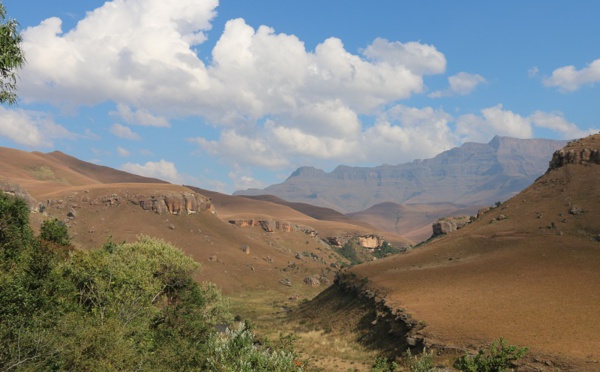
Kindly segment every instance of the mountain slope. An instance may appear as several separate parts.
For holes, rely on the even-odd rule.
[[[125,241],[132,242],[141,234],[166,239],[204,265],[198,280],[214,281],[227,293],[271,290],[275,293],[284,293],[285,299],[295,293],[315,294],[319,288],[304,284],[303,279],[312,275],[332,281],[334,268],[345,261],[321,239],[329,236],[382,234],[379,230],[333,211],[326,211],[321,208],[308,206],[307,211],[312,210],[314,217],[286,205],[273,202],[221,194],[201,189],[170,184],[160,180],[144,177],[82,161],[60,152],[42,153],[0,148],[0,185],[4,191],[25,196],[34,211],[31,215],[32,227],[39,228],[43,220],[55,218],[67,224],[76,247],[84,249],[99,248],[110,238],[117,242]],[[269,231],[261,226],[240,226],[229,223],[230,219],[252,219],[276,227]],[[392,234],[389,239],[403,246],[410,244],[403,238]],[[315,236],[305,233],[316,229],[322,234]],[[279,282],[286,279],[292,282],[289,286]]]
[[[253,189],[235,192],[236,195],[253,195],[270,194],[291,202],[301,202],[334,209],[345,213],[362,211],[376,204],[386,202],[424,204],[443,202],[470,205],[488,205],[500,200],[505,200],[523,189],[544,172],[548,164],[548,159],[554,151],[565,145],[565,141],[534,139],[525,140],[496,136],[488,144],[466,143],[459,147],[444,152],[433,158],[394,166],[384,165],[372,168],[340,166],[330,173],[310,167],[299,168],[283,183],[270,186],[262,190]]]
[[[389,232],[393,232],[402,236],[415,242],[420,242],[426,240],[432,236],[432,222],[444,217],[463,215],[474,215],[480,207],[476,206],[470,207],[448,203],[412,204],[401,204],[390,202],[384,202],[373,206],[363,211],[348,214],[346,215],[360,221],[363,221],[384,231]]]
[[[82,161],[57,151],[47,154],[39,152],[29,152],[8,148],[0,148],[0,177],[14,181],[22,186],[36,198],[42,198],[55,192],[71,187],[90,185],[133,182],[138,183],[167,183],[160,180],[136,175],[106,167]]]
[[[600,225],[600,135],[595,135],[572,143],[554,154],[549,171],[526,189],[497,208],[492,209],[470,225],[443,238],[411,252],[358,266],[349,271],[359,278],[368,278],[368,289],[380,295],[389,307],[402,309],[427,326],[416,333],[416,337],[424,339],[425,345],[463,348],[469,345],[481,345],[503,336],[512,343],[529,347],[533,355],[564,363],[574,370],[598,370],[600,357]]]

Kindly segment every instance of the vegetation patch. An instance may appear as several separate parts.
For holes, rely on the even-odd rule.
[[[143,236],[134,243],[117,244],[109,242],[99,249],[87,251],[72,250],[66,227],[54,219],[43,224],[40,236],[35,236],[28,223],[29,211],[25,201],[0,193],[0,341],[0,370],[183,370],[234,371],[300,371],[306,367],[293,350],[293,339],[284,337],[279,343],[264,344],[256,338],[247,324],[233,322],[227,303],[213,284],[198,285],[192,276],[199,264],[165,241]]]

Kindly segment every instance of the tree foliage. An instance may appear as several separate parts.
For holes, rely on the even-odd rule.
[[[51,220],[47,220],[43,222],[41,227],[40,234],[40,238],[46,241],[51,242],[63,247],[71,245],[71,238],[68,232],[68,228],[65,223],[56,219]]]
[[[249,329],[233,324],[225,302],[214,284],[198,284],[192,278],[199,265],[167,242],[145,236],[140,236],[136,242],[117,244],[110,242],[100,249],[85,251],[74,250],[57,252],[48,241],[57,244],[67,242],[68,232],[56,220],[46,221],[39,238],[33,235],[28,225],[28,208],[22,200],[0,194],[0,252],[3,256],[0,271],[0,370],[77,370],[94,371],[117,370],[212,370],[217,371],[240,370],[289,371],[302,370],[293,351],[280,351],[259,346]],[[217,325],[231,329],[223,333],[217,331]]]
[[[21,47],[22,37],[18,30],[19,23],[13,19],[7,18],[7,13],[4,4],[0,2],[0,97],[0,103],[16,104],[17,98],[17,75],[16,71],[22,67],[25,62],[25,56]]]

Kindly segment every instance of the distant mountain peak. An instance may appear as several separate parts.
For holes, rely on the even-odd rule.
[[[324,170],[320,169],[310,166],[302,166],[297,169],[288,177],[286,181],[295,177],[321,177],[327,173]]]
[[[290,202],[301,202],[334,209],[345,213],[365,210],[373,205],[385,202],[426,204],[444,202],[467,205],[485,205],[507,199],[526,187],[545,172],[553,153],[564,146],[568,141],[536,139],[519,139],[508,137],[496,136],[488,143],[466,143],[459,147],[448,150],[432,158],[395,165],[364,167],[340,165],[331,172],[308,166],[297,168],[284,183],[269,186],[262,190],[254,190],[237,191],[235,195],[252,195],[271,194]]]

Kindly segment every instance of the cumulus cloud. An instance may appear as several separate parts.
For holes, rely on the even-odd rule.
[[[487,141],[494,134],[519,138],[531,138],[533,134],[532,124],[530,119],[515,113],[509,110],[504,110],[502,105],[500,104],[495,106],[487,108],[481,110],[481,115],[468,114],[460,116],[457,120],[456,129],[457,134],[463,137],[465,141],[480,142]]]
[[[65,33],[60,19],[55,17],[44,20],[37,26],[23,30],[23,47],[29,60],[21,75],[22,79],[21,92],[25,99],[59,104],[80,105],[94,105],[108,100],[133,104],[140,102],[146,109],[153,104],[165,106],[174,101],[187,101],[186,94],[190,91],[207,89],[209,85],[205,66],[192,50],[193,46],[201,44],[206,38],[204,32],[211,28],[210,22],[214,15],[218,0],[197,1],[193,0],[182,0],[175,2],[167,2],[160,0],[124,0],[108,2],[91,12],[72,29]]]
[[[485,78],[478,74],[472,74],[464,72],[461,72],[448,78],[449,83],[449,87],[445,90],[432,92],[429,96],[431,98],[437,98],[449,96],[458,96],[466,95],[470,94],[478,85],[483,84],[487,82]]]
[[[200,137],[188,140],[199,145],[201,150],[219,158],[236,169],[259,167],[271,169],[286,169],[308,164],[319,166],[326,164],[396,164],[419,158],[428,158],[465,142],[487,142],[495,135],[523,138],[531,138],[535,128],[545,128],[566,139],[582,137],[597,130],[582,131],[573,123],[567,121],[560,112],[536,111],[527,117],[506,109],[501,104],[482,109],[479,113],[455,117],[441,109],[435,109],[431,107],[417,108],[400,105],[395,105],[379,114],[372,126],[364,128],[359,127],[350,133],[338,136],[324,134],[316,135],[300,127],[294,128],[270,120],[265,125],[243,133],[233,130],[225,131],[219,139],[210,141]],[[234,178],[235,182],[242,184],[241,178]]]
[[[279,153],[271,146],[272,144],[258,133],[251,135],[242,135],[232,129],[223,132],[218,141],[210,141],[201,137],[189,138],[190,142],[198,144],[202,150],[211,155],[216,156],[224,160],[228,163],[239,167],[248,166],[258,166],[275,169],[285,166],[289,164],[288,160],[283,157],[283,154]]]
[[[170,127],[168,120],[163,117],[157,116],[144,109],[139,109],[136,111],[132,110],[129,106],[122,104],[117,104],[117,111],[110,112],[110,115],[117,117],[124,121],[125,123],[133,125],[137,125],[159,127]]]
[[[501,104],[481,110],[481,115],[470,114],[461,116],[456,119],[456,134],[460,136],[464,141],[483,142],[489,140],[494,134],[519,138],[532,138],[534,128],[543,128],[548,129],[556,133],[561,137],[565,139],[579,138],[588,135],[597,131],[596,129],[590,129],[587,131],[580,130],[574,123],[568,122],[560,112],[550,112],[536,111],[532,114],[527,116],[523,116],[506,109],[505,110]]]
[[[33,148],[45,148],[53,146],[52,139],[74,139],[79,136],[71,132],[64,127],[54,122],[48,115],[38,112],[19,109],[8,109],[0,106],[0,136],[5,137],[18,144]]]
[[[533,125],[537,127],[545,128],[560,134],[563,139],[574,139],[584,137],[599,131],[595,128],[591,128],[585,131],[579,129],[575,124],[570,122],[565,119],[562,113],[558,112],[549,113],[540,111],[536,111],[529,117]]]
[[[438,51],[434,46],[413,42],[409,42],[405,44],[398,42],[391,42],[382,38],[376,38],[373,43],[364,50],[363,54],[368,57],[381,63],[386,63],[392,65],[400,65],[415,73],[420,75],[433,74],[439,74],[444,72],[446,67],[446,60],[444,55]]]
[[[245,126],[266,116],[283,114],[292,117],[318,103],[339,100],[344,107],[356,114],[370,113],[382,106],[425,90],[422,76],[443,73],[446,66],[446,57],[433,46],[416,42],[401,43],[377,38],[360,53],[347,52],[341,39],[330,38],[317,45],[314,51],[306,50],[304,43],[295,36],[282,34],[267,26],[251,27],[242,19],[229,20],[212,51],[203,50],[204,33],[215,15],[216,1],[179,0],[175,5],[159,0],[124,0],[108,2],[82,19],[74,29],[64,32],[60,18],[50,18],[23,31],[23,46],[30,61],[23,70],[22,94],[27,101],[48,102],[59,105],[94,105],[107,101],[120,102],[116,114],[129,124],[168,126],[167,118],[194,115],[203,116],[214,124]],[[208,66],[202,60],[210,60]]]
[[[116,136],[120,138],[132,140],[138,140],[141,138],[138,134],[134,132],[128,127],[118,124],[113,124],[110,128],[110,132]]]
[[[160,159],[162,160],[155,162],[149,161],[142,165],[134,163],[126,163],[121,166],[120,169],[132,173],[148,177],[161,179],[173,183],[178,184],[182,183],[184,178],[177,170],[174,163]]]
[[[230,179],[234,182],[234,188],[237,190],[249,189],[254,188],[262,188],[267,186],[261,182],[253,177],[252,176],[233,171],[228,174]]]
[[[395,164],[417,158],[425,158],[434,156],[438,153],[456,146],[459,140],[451,130],[450,124],[453,120],[452,116],[440,109],[435,109],[427,107],[421,109],[413,108],[402,105],[396,105],[379,116],[374,126],[364,131],[359,146],[363,153],[363,157],[377,164],[385,163],[390,164]]]
[[[592,85],[600,81],[600,59],[596,59],[585,67],[579,70],[573,65],[561,67],[553,71],[551,76],[543,79],[543,84],[548,87],[557,87],[560,91],[565,92],[575,91],[585,85]]]
[[[118,145],[117,150],[118,154],[123,157],[127,157],[130,156],[130,151],[126,150],[126,149],[119,146]]]

